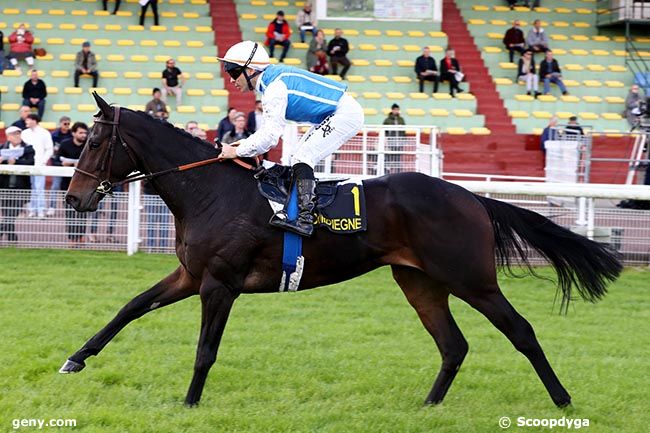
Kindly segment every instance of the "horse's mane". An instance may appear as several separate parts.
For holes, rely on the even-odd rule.
[[[219,152],[216,148],[208,142],[194,136],[183,129],[177,127],[171,123],[167,122],[167,121],[154,118],[145,112],[139,110],[137,111],[122,107],[122,108],[139,116],[149,122],[154,122],[158,125],[162,125],[167,128],[168,128],[186,140],[198,145],[207,150],[208,148],[214,152]]]

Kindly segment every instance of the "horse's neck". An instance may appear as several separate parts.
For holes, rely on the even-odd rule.
[[[214,164],[181,172],[174,172],[156,177],[151,181],[156,191],[167,205],[177,219],[184,219],[207,212],[215,201],[228,203],[228,196],[235,193],[232,189],[232,184],[237,183],[243,189],[252,182],[246,182],[239,167],[234,167],[229,163],[214,163]],[[186,143],[187,139],[183,137],[174,137],[170,135],[164,140],[158,142],[154,139],[148,140],[139,140],[138,154],[143,166],[138,168],[144,172],[155,173],[185,164],[216,157],[216,153],[212,154],[204,148],[200,148],[194,143]],[[242,179],[239,182],[233,178]]]

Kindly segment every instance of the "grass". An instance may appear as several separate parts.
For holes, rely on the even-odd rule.
[[[57,375],[61,363],[110,320],[123,304],[176,267],[175,257],[143,255],[128,258],[124,254],[0,249],[0,343],[0,432],[11,431],[13,418],[75,418],[78,427],[50,431],[106,432],[497,432],[499,417],[589,418],[588,432],[647,432],[650,417],[647,413],[650,303],[647,290],[648,270],[628,269],[603,301],[595,305],[576,302],[566,318],[553,312],[554,285],[545,280],[502,278],[502,286],[509,299],[533,325],[549,360],[573,399],[573,407],[562,410],[555,408],[529,363],[485,318],[456,299],[451,308],[470,345],[470,352],[444,403],[434,408],[421,405],[441,364],[437,349],[385,268],[331,288],[295,294],[245,295],[237,301],[223,339],[218,360],[209,377],[200,407],[190,410],[181,405],[191,377],[200,319],[200,305],[196,297],[147,315],[124,329],[99,356],[88,359],[86,370],[76,375]],[[561,429],[511,427],[509,431],[565,431]]]

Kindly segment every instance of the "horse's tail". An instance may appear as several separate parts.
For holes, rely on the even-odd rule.
[[[583,299],[594,302],[604,296],[607,284],[618,277],[623,267],[616,253],[604,245],[588,239],[556,224],[547,218],[535,212],[514,206],[507,203],[476,195],[489,214],[494,229],[496,255],[498,264],[504,266],[507,272],[511,273],[512,258],[518,256],[531,274],[535,275],[528,258],[526,244],[530,246],[546,258],[554,268],[558,276],[558,290],[562,291],[561,311],[566,312],[571,296],[572,287],[576,288]]]

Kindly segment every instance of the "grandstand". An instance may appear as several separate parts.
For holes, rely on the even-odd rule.
[[[512,9],[480,0],[443,0],[443,24],[427,21],[323,20],[319,23],[329,40],[337,26],[342,28],[351,45],[349,56],[353,65],[347,76],[348,87],[364,107],[367,124],[381,123],[393,102],[399,103],[408,125],[435,125],[444,133],[440,141],[445,153],[445,170],[543,176],[543,162],[537,136],[553,114],[565,119],[572,115],[595,130],[612,133],[629,130],[622,115],[624,98],[635,77],[626,65],[626,42],[622,32],[596,28],[596,3],[592,0],[545,0],[534,11],[519,7]],[[264,42],[266,27],[279,8],[284,10],[291,26],[303,1],[269,0],[160,0],[161,26],[137,26],[138,0],[125,0],[117,16],[101,10],[101,2],[93,0],[24,0],[11,7],[3,6],[0,27],[6,35],[21,22],[26,22],[47,55],[37,59],[37,66],[49,90],[44,126],[51,128],[60,115],[66,114],[75,119],[88,119],[95,109],[88,95],[90,80],[81,78],[82,89],[72,88],[73,60],[83,41],[89,40],[99,59],[100,91],[110,101],[141,110],[151,97],[151,88],[160,84],[160,74],[168,57],[174,57],[188,79],[182,106],[177,107],[173,98],[168,101],[172,112],[169,121],[180,124],[196,118],[204,128],[213,129],[230,104],[246,111],[252,108],[253,95],[239,95],[224,81],[214,55],[241,38]],[[543,21],[570,94],[563,97],[554,86],[551,94],[537,99],[526,95],[525,87],[515,77],[516,64],[511,64],[500,40],[514,18],[520,19],[525,33],[536,17]],[[467,91],[452,99],[444,82],[435,95],[419,93],[412,66],[423,45],[429,46],[438,64],[446,46],[453,46],[468,80],[461,86]],[[16,119],[21,87],[28,75],[5,70],[0,83],[2,99],[0,128]],[[305,67],[307,43],[300,43],[295,30],[286,64]],[[635,38],[643,56],[650,57],[650,38]]]

